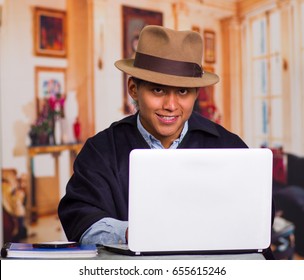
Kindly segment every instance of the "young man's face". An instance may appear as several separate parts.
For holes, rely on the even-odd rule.
[[[131,77],[128,82],[129,95],[137,102],[139,111],[140,120],[145,129],[157,139],[161,141],[162,145],[167,148],[171,145],[173,141],[179,137],[185,123],[189,118],[192,112],[194,104],[198,94],[196,88],[185,88],[166,86],[156,84],[148,82],[142,82],[137,86],[134,82]]]

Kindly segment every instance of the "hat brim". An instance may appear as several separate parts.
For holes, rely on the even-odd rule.
[[[151,71],[136,67],[134,67],[134,59],[123,59],[115,62],[115,66],[120,70],[134,77],[147,81],[163,85],[173,86],[180,87],[189,87],[189,88],[210,86],[218,82],[220,78],[215,74],[210,72],[204,71],[203,77],[188,77],[171,75],[157,72]]]

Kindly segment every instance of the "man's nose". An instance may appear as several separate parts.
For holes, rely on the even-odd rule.
[[[164,97],[164,101],[163,105],[164,109],[172,111],[176,110],[177,106],[178,106],[178,102],[177,95],[175,92],[169,91]]]

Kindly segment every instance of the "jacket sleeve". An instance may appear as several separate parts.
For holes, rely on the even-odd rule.
[[[99,220],[106,217],[122,220],[127,220],[127,197],[123,194],[125,193],[117,175],[117,166],[115,153],[115,149],[107,144],[107,146],[102,145],[106,143],[98,143],[91,138],[86,143],[74,162],[74,173],[68,183],[66,189],[66,193],[59,203],[58,214],[65,232],[68,239],[78,241],[83,233],[94,223]],[[101,147],[108,147],[106,149]]]

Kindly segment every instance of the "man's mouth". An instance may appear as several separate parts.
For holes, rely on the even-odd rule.
[[[178,117],[179,116],[170,116],[157,114],[158,119],[162,122],[165,123],[172,123],[176,121]]]

